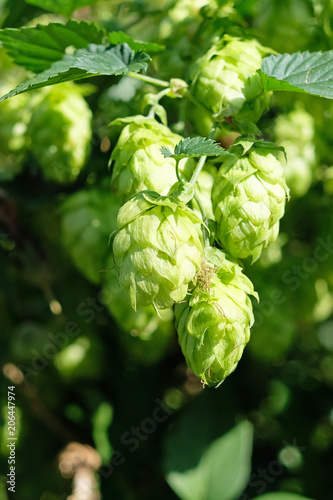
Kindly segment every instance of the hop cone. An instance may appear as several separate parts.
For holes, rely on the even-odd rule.
[[[145,191],[140,193],[129,200],[119,211],[117,222],[119,230],[114,238],[113,251],[120,284],[129,294],[132,306],[135,310],[138,305],[153,305],[158,309],[165,309],[170,307],[176,302],[183,300],[186,295],[189,283],[195,276],[200,265],[203,250],[199,230],[200,219],[184,204],[177,200],[172,196],[162,197],[152,191]]]
[[[112,231],[116,229],[116,221],[117,215],[120,205],[119,201],[108,191],[101,189],[94,189],[90,190],[83,190],[68,197],[62,205],[61,234],[63,244],[76,266],[84,276],[94,283],[100,283],[104,273],[100,271],[106,270],[106,261],[110,251],[109,242],[109,238]]]
[[[243,274],[239,265],[234,260],[218,249],[214,248],[205,248],[205,255],[200,272],[197,276],[197,284],[186,303],[176,305],[175,312],[179,342],[187,363],[191,370],[208,385],[215,385],[221,383],[228,375],[234,371],[242,355],[244,348],[250,337],[250,328],[253,322],[252,305],[248,294],[256,295],[251,281]]]
[[[22,162],[27,146],[27,128],[31,117],[33,105],[36,103],[36,93],[33,93],[32,96],[25,93],[14,97],[1,103],[0,126],[0,135],[1,139],[0,148],[0,180],[10,180],[21,170]],[[8,78],[8,81],[0,84],[0,94],[4,95],[17,85],[20,81],[15,78]]]
[[[141,116],[117,121],[119,122],[129,121],[122,131],[110,158],[114,162],[111,181],[113,188],[125,201],[133,195],[143,190],[151,190],[163,195],[167,194],[172,185],[177,182],[175,160],[164,157],[160,151],[161,147],[173,148],[183,137],[171,132],[169,128],[152,119]],[[180,171],[190,173],[194,165],[192,158],[180,161]]]
[[[289,192],[284,179],[283,168],[278,158],[279,150],[272,145],[265,147],[265,143],[255,143],[245,154],[240,142],[229,151],[235,153],[223,163],[218,173],[213,186],[212,195],[215,217],[218,227],[218,237],[221,244],[228,253],[237,258],[244,259],[251,256],[253,263],[261,254],[263,249],[277,237],[279,230],[279,220],[284,214],[286,198]]]
[[[190,76],[192,81],[191,93],[195,100],[218,118],[225,116],[236,115],[239,119],[255,121],[259,119],[267,104],[267,94],[263,94],[262,98],[258,99],[259,95],[263,93],[263,88],[260,77],[255,71],[261,67],[262,57],[268,51],[255,40],[241,40],[237,38],[224,37],[205,54],[199,58],[191,69]]]
[[[173,321],[173,313],[172,309],[161,310],[157,316],[154,306],[139,306],[135,312],[131,305],[128,295],[119,285],[116,271],[114,265],[113,256],[111,255],[106,264],[106,272],[103,276],[103,280],[102,299],[118,326],[120,331],[120,340],[127,351],[142,363],[149,364],[156,362],[161,358],[167,349],[174,332]]]
[[[87,159],[90,150],[91,130],[91,120],[92,114],[86,102],[75,85],[66,83],[52,87],[34,110],[29,127],[31,149],[41,168],[46,179],[62,183],[69,183],[76,179]]]
[[[290,188],[291,194],[300,197],[306,194],[312,183],[313,171],[316,161],[316,152],[314,143],[315,127],[315,122],[313,117],[306,111],[299,107],[286,114],[282,114],[277,117],[274,124],[274,133],[276,142],[285,149],[288,160],[288,162],[284,170],[287,183]]]

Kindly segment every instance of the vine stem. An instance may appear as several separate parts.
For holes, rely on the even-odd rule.
[[[208,230],[206,226],[206,221],[207,223],[206,215],[203,206],[199,197],[196,193],[194,196],[194,198],[198,204],[199,210],[200,210],[204,225],[203,224],[202,230],[204,242],[204,246],[208,248],[210,244],[209,239],[209,234]]]
[[[154,85],[162,87],[167,88],[170,86],[170,82],[169,82],[144,75],[139,73],[129,72],[127,76],[128,76],[141,80],[145,82],[150,83]]]
[[[151,108],[148,114],[148,118],[154,118],[155,116],[155,110],[161,98],[168,94],[170,91],[170,87],[166,88],[165,88],[156,94],[154,96],[153,101],[155,101],[151,104]]]
[[[194,187],[196,183],[200,173],[204,165],[207,158],[207,156],[201,156],[197,165],[194,171],[190,181],[190,184]],[[210,133],[208,137],[208,139],[212,139],[215,133],[217,126],[217,122],[214,122],[213,126]]]
[[[176,172],[177,178],[179,182],[183,182],[182,181],[179,170],[179,165],[180,161],[178,158],[176,161]]]

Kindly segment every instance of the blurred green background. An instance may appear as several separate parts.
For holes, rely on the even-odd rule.
[[[217,389],[206,388],[186,367],[172,323],[172,311],[158,319],[148,308],[133,316],[116,286],[108,242],[119,203],[110,193],[109,157],[120,131],[107,125],[113,119],[144,112],[144,95],[155,90],[146,84],[124,77],[99,77],[77,88],[78,107],[73,110],[73,123],[86,121],[86,143],[81,128],[74,138],[58,133],[63,108],[67,114],[69,89],[54,102],[54,90],[29,93],[0,104],[0,354],[1,365],[0,454],[0,499],[6,499],[7,461],[7,387],[16,385],[16,499],[62,500],[71,494],[78,500],[80,476],[90,493],[88,499],[161,500],[247,500],[273,492],[262,500],[296,500],[298,495],[317,500],[332,500],[333,481],[333,103],[316,97],[289,93],[273,95],[271,108],[258,124],[266,139],[283,144],[289,158],[285,173],[292,191],[278,240],[267,249],[261,259],[246,270],[261,298],[254,306],[256,320],[250,342],[236,371]],[[149,72],[159,78],[186,77],[189,64],[214,36],[247,32],[278,52],[333,50],[333,2],[321,0],[159,1],[94,1],[71,14],[73,19],[93,21],[111,30],[124,30],[133,37],[165,44],[167,51],[154,55]],[[56,9],[57,1],[0,0],[1,28],[67,21]],[[69,179],[60,162],[60,178],[49,174],[45,143],[71,141],[76,146],[82,141],[81,158],[70,158],[79,167],[74,179]],[[170,128],[183,134],[203,134],[204,117],[195,110],[164,98]],[[15,66],[1,48],[1,95],[27,77],[25,71]]]

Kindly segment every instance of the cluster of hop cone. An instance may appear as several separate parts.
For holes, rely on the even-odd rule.
[[[169,329],[174,315],[180,344],[188,365],[205,384],[218,385],[235,369],[250,335],[250,329],[254,319],[250,295],[257,297],[251,282],[243,272],[244,265],[258,259],[265,248],[276,239],[289,192],[283,176],[284,154],[280,147],[248,135],[234,134],[234,140],[226,155],[215,158],[208,157],[194,185],[192,176],[198,161],[191,157],[182,159],[177,166],[175,159],[164,157],[160,148],[174,148],[183,138],[155,119],[139,115],[115,120],[114,125],[122,129],[111,156],[113,195],[84,190],[69,198],[64,206],[63,231],[69,250],[78,266],[93,281],[100,282],[100,269],[106,269],[102,279],[104,301],[122,330],[134,332],[143,339],[151,334],[163,336]],[[257,130],[255,123],[268,105],[269,94],[264,91],[257,71],[267,50],[256,41],[225,37],[213,45],[190,69],[190,84],[188,90],[193,107],[221,127],[226,119],[240,129]],[[83,234],[85,212],[99,215],[99,234],[112,232],[112,253],[101,245],[91,225]],[[186,196],[180,186],[192,185],[195,195]],[[218,127],[215,137],[222,136]],[[96,267],[89,265],[93,259]]]
[[[205,384],[218,385],[235,369],[250,335],[250,328],[254,320],[250,295],[257,297],[251,282],[243,272],[242,259],[255,261],[279,233],[279,220],[283,216],[288,192],[283,173],[283,154],[278,146],[241,135],[229,149],[229,154],[221,160],[208,160],[198,179],[195,189],[196,196],[189,201],[179,196],[179,176],[186,182],[195,168],[193,157],[180,161],[178,180],[174,159],[161,156],[161,147],[174,147],[182,138],[154,119],[141,116],[122,119],[123,128],[111,157],[113,165],[112,188],[122,204],[117,215],[117,228],[113,236],[114,271],[120,287],[127,292],[133,309],[144,306],[153,306],[157,312],[174,307],[179,342],[188,365]],[[264,108],[267,97],[262,90],[257,70],[265,50],[255,40],[247,41],[228,38],[220,42],[198,61],[192,69],[192,82],[190,90],[196,103],[203,106],[217,119],[231,116],[239,120],[252,116],[256,120]]]

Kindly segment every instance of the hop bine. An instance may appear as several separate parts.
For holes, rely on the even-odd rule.
[[[185,303],[177,304],[175,308],[176,322],[180,345],[188,365],[196,375],[202,379],[205,384],[212,385],[220,384],[226,377],[234,371],[242,355],[244,348],[250,337],[250,328],[253,323],[253,317],[252,306],[249,295],[257,296],[253,289],[252,283],[243,273],[236,261],[217,248],[206,248],[200,271],[197,276],[197,283],[194,289],[189,295]]]

